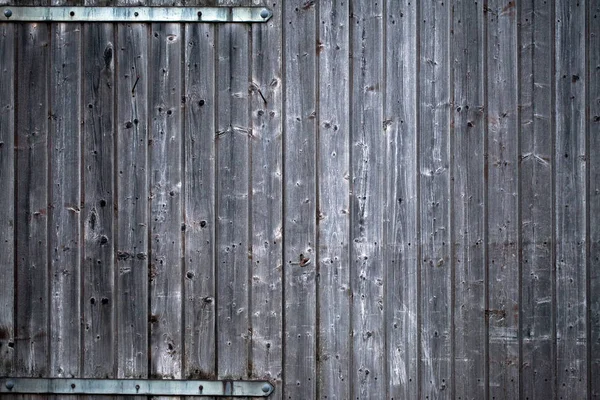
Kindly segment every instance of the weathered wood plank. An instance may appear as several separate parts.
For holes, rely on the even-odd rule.
[[[565,398],[586,398],[588,383],[587,349],[586,264],[586,232],[587,228],[586,213],[587,158],[586,149],[586,51],[586,11],[583,2],[557,2],[555,11],[556,73],[555,79],[556,103],[555,181],[556,185],[555,201],[556,225],[556,278],[557,396]]]
[[[314,375],[316,368],[316,265],[315,255],[316,237],[316,113],[317,109],[316,68],[316,14],[314,2],[295,0],[283,2],[283,62],[284,66],[283,163],[283,217],[284,305],[283,340],[284,374],[283,397],[287,399],[316,398],[316,381]]]
[[[421,2],[419,26],[420,31],[419,90],[419,199],[420,204],[421,286],[420,300],[421,310],[421,397],[437,398],[452,393],[452,322],[451,281],[450,242],[450,140],[450,59],[449,55],[450,5],[441,1]]]
[[[352,364],[350,368],[351,396],[361,398],[386,398],[385,358],[381,356],[385,351],[384,302],[384,287],[386,279],[383,263],[383,199],[385,195],[385,141],[382,112],[384,87],[383,21],[383,3],[370,4],[359,2],[352,7],[351,30],[351,90],[350,169],[352,193],[350,201],[350,233],[352,242],[349,262],[352,299],[351,318],[352,342]]]
[[[149,249],[148,236],[149,213],[148,208],[148,107],[147,100],[149,79],[148,75],[147,26],[143,24],[121,24],[116,26],[117,36],[114,48],[116,60],[115,81],[117,97],[116,117],[116,201],[115,208],[117,217],[115,221],[116,241],[116,302],[115,306],[117,315],[117,377],[122,378],[148,378],[148,253]]]
[[[149,274],[150,278],[150,374],[155,377],[177,379],[182,377],[182,256],[182,169],[181,104],[181,87],[182,33],[180,24],[170,23],[152,24],[149,63],[148,68],[152,84],[149,93],[150,126],[149,157],[150,183],[150,241],[151,257]]]
[[[522,397],[533,399],[549,399],[555,391],[553,306],[554,302],[553,258],[552,249],[553,223],[553,196],[552,177],[553,169],[552,102],[553,24],[551,3],[540,0],[529,0],[519,3],[520,45],[519,87],[521,112],[520,123],[520,174],[521,246],[522,283],[521,326],[519,334],[522,339]]]
[[[222,24],[217,29],[216,93],[217,97],[216,120],[216,133],[217,171],[216,184],[217,192],[216,205],[217,213],[216,228],[217,288],[216,292],[217,322],[217,342],[218,378],[223,379],[242,379],[248,377],[249,347],[251,338],[249,308],[249,262],[248,253],[250,244],[249,233],[249,139],[252,135],[249,117],[249,26],[238,24]],[[219,1],[218,5],[243,5],[245,1]]]
[[[187,24],[185,34],[187,44],[185,58],[185,128],[184,132],[185,162],[184,195],[185,209],[185,267],[186,275],[184,288],[185,292],[185,333],[184,376],[189,379],[216,379],[215,292],[214,230],[215,214],[215,143],[214,136],[215,130],[214,67],[215,63],[214,44],[214,26],[207,24]]]
[[[318,180],[318,247],[317,251],[319,276],[318,303],[318,316],[317,397],[323,399],[347,399],[350,395],[350,292],[349,247],[350,233],[349,206],[350,196],[349,173],[350,103],[339,99],[348,99],[350,94],[349,57],[349,1],[321,2],[318,18],[319,36],[317,47],[319,74],[319,117],[317,150]]]
[[[0,24],[0,58],[3,62],[0,71],[0,182],[3,182],[0,197],[0,274],[1,278],[0,283],[0,376],[7,376],[14,371],[14,356],[15,336],[14,317],[15,305],[14,301],[15,291],[15,190],[15,128],[15,98],[14,94],[15,60],[15,26],[11,24]]]
[[[485,225],[485,182],[484,178],[485,150],[485,138],[484,59],[484,22],[483,3],[458,1],[454,3],[452,44],[453,92],[452,116],[454,131],[451,153],[454,160],[451,173],[453,178],[452,195],[452,263],[455,273],[452,283],[455,292],[454,315],[454,397],[464,399],[484,399],[486,391],[485,378],[486,353],[485,306]]]
[[[386,16],[386,65],[384,117],[383,125],[386,138],[387,163],[390,167],[387,171],[387,193],[385,199],[385,263],[387,270],[385,308],[386,321],[388,398],[399,399],[417,398],[419,391],[419,361],[418,351],[419,335],[418,316],[419,312],[418,301],[418,212],[417,179],[418,171],[417,142],[417,73],[418,55],[414,50],[417,45],[417,13],[418,3],[410,1],[388,2]]]
[[[274,14],[267,24],[252,24],[251,75],[251,93],[250,102],[252,133],[250,145],[251,157],[251,247],[251,268],[250,311],[252,331],[251,354],[249,377],[253,379],[269,379],[275,386],[275,391],[270,397],[274,399],[282,399],[282,349],[282,315],[282,280],[283,276],[282,243],[282,69],[282,60],[281,21],[282,2],[254,1],[254,4],[267,4]]]
[[[600,267],[600,0],[588,1],[589,37],[586,39],[589,53],[587,66],[589,75],[587,101],[590,108],[588,124],[589,146],[589,187],[588,191],[589,197],[589,213],[590,251],[588,262],[590,285],[590,291],[587,295],[590,301],[590,351],[590,370],[591,374],[590,391],[590,398],[600,398]]]
[[[114,359],[116,352],[114,336],[115,329],[114,262],[115,247],[114,217],[114,110],[115,106],[114,89],[114,32],[112,24],[83,24],[83,72],[82,95],[84,119],[82,145],[83,171],[83,252],[83,331],[83,377],[114,378]]]

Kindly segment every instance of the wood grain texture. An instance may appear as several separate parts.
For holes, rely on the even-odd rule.
[[[283,29],[284,96],[283,137],[283,205],[284,317],[283,338],[284,346],[284,378],[283,397],[287,399],[316,398],[316,382],[314,374],[316,370],[316,262],[315,258],[316,238],[316,128],[317,97],[316,76],[316,17],[315,2],[294,1],[284,1],[282,21]]]
[[[420,265],[422,290],[420,296],[421,314],[421,397],[444,397],[452,393],[452,318],[450,243],[450,141],[450,70],[449,43],[450,5],[441,1],[421,2],[419,27],[420,31],[419,98],[419,185],[421,249]]]
[[[554,304],[553,255],[552,249],[553,229],[553,201],[553,160],[552,85],[553,81],[552,70],[553,54],[552,19],[553,11],[550,3],[537,0],[520,2],[519,21],[521,28],[519,33],[520,43],[519,87],[521,111],[520,122],[520,179],[521,241],[522,288],[521,327],[519,334],[522,339],[522,397],[533,399],[550,399],[555,391],[554,383],[555,367],[553,311]]]
[[[282,300],[283,256],[282,249],[283,242],[282,233],[282,167],[282,55],[281,24],[282,2],[271,2],[267,4],[274,14],[268,23],[251,25],[252,33],[250,99],[252,134],[250,143],[251,161],[251,197],[250,220],[251,268],[250,309],[252,335],[249,378],[254,379],[267,379],[275,385],[275,391],[270,397],[274,399],[282,399],[283,346],[282,337],[283,319]],[[253,4],[266,2],[254,0]]]
[[[485,52],[483,2],[454,2],[452,47],[453,91],[452,118],[454,130],[451,153],[453,157],[451,174],[453,178],[451,219],[453,236],[452,247],[452,264],[455,272],[453,283],[455,295],[454,310],[454,396],[463,399],[484,399],[486,391],[485,380],[486,350],[485,309],[485,182],[484,177],[486,121],[485,116],[484,80]]]
[[[114,48],[116,60],[115,81],[117,97],[116,117],[116,199],[115,208],[117,217],[115,223],[116,239],[116,285],[117,341],[118,345],[117,358],[117,376],[121,378],[148,378],[148,326],[149,322],[148,307],[148,253],[149,249],[148,236],[149,213],[148,208],[148,117],[148,75],[147,26],[143,24],[123,24],[116,27],[116,44]]]
[[[185,95],[185,127],[184,131],[185,163],[184,185],[185,213],[184,237],[185,243],[185,299],[185,332],[184,377],[191,379],[216,379],[215,292],[214,226],[215,218],[215,113],[214,78],[215,74],[214,33],[214,26],[206,24],[186,24]]]
[[[589,35],[587,39],[588,53],[587,67],[589,76],[587,102],[590,108],[588,116],[589,154],[589,173],[588,177],[589,187],[588,191],[589,197],[589,217],[590,251],[588,261],[590,290],[587,295],[590,300],[590,346],[589,350],[591,379],[589,396],[594,399],[600,398],[600,267],[600,0],[588,1],[588,11]]]
[[[385,144],[382,113],[384,85],[382,60],[383,56],[383,8],[381,2],[368,7],[366,3],[357,3],[352,6],[351,31],[352,75],[351,98],[350,169],[352,193],[350,203],[350,237],[352,241],[349,261],[352,302],[351,314],[352,346],[352,363],[350,367],[351,396],[359,398],[386,398],[385,359],[380,355],[385,353],[384,300],[385,271],[383,265],[383,197],[385,193]]]
[[[249,248],[250,244],[249,231],[249,212],[250,178],[249,165],[250,161],[249,142],[252,134],[249,116],[249,57],[250,53],[249,26],[241,24],[222,24],[217,28],[216,61],[216,150],[217,154],[216,201],[216,253],[217,289],[216,293],[217,321],[217,341],[218,379],[244,379],[248,377],[249,349],[251,338],[249,300]],[[218,5],[243,5],[244,1],[220,1]]]
[[[10,24],[0,24],[0,59],[3,60],[0,69],[0,182],[3,182],[3,189],[0,194],[0,277],[0,294],[0,375],[9,376],[14,370],[15,329],[14,325],[15,297],[15,173],[15,102],[14,89],[15,59],[15,26]]]
[[[555,83],[556,99],[555,184],[556,241],[555,245],[556,273],[557,396],[565,398],[584,398],[588,395],[587,332],[586,232],[587,228],[586,213],[587,160],[586,145],[586,55],[586,11],[583,3],[573,2],[557,2],[555,11],[556,69]]]
[[[317,227],[318,241],[317,256],[319,280],[318,289],[318,334],[317,397],[323,399],[344,399],[350,397],[350,351],[351,347],[350,332],[350,280],[349,261],[350,219],[349,149],[350,129],[350,103],[339,99],[348,99],[350,94],[350,77],[348,53],[350,49],[349,36],[350,28],[347,22],[349,18],[349,2],[345,1],[321,2],[317,19],[319,28],[317,47],[319,74],[319,117],[317,150],[318,176],[318,190]]]
[[[517,19],[515,3],[495,2],[488,3],[487,18],[487,86],[488,124],[487,151],[488,235],[487,251],[488,271],[488,306],[486,313],[489,329],[489,396],[499,398],[515,398],[519,396],[519,310],[519,253],[518,154],[519,146],[517,60]]]
[[[417,270],[419,266],[418,258],[418,206],[417,177],[418,173],[417,124],[417,73],[418,55],[414,50],[417,45],[417,25],[418,3],[410,1],[388,2],[386,16],[386,65],[384,119],[383,124],[386,143],[386,188],[384,221],[385,225],[385,237],[386,292],[385,303],[387,352],[388,398],[399,399],[417,398],[419,391],[419,345],[418,306],[419,286]]]

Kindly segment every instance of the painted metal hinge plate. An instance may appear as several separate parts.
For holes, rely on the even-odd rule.
[[[260,23],[268,21],[272,15],[271,10],[263,7],[64,7],[60,6],[42,7],[22,7],[2,6],[1,8],[0,22],[6,21],[19,22],[214,22]]]
[[[267,397],[273,392],[274,388],[268,381],[234,381],[228,380],[218,381],[184,380],[155,380],[113,379],[74,379],[52,378],[0,378],[0,393],[27,394],[55,394],[72,395],[76,394],[87,395],[147,395],[178,396],[183,395],[190,396]]]

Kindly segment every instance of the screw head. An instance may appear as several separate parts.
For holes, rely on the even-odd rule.
[[[262,387],[262,391],[265,393],[267,393],[271,391],[272,390],[272,386],[268,383],[265,383]]]
[[[8,380],[5,385],[8,390],[12,390],[14,387],[14,382],[12,380]]]
[[[262,9],[260,13],[260,16],[264,19],[266,19],[270,14],[268,10],[266,9]]]
[[[4,14],[6,18],[10,18],[12,15],[12,10],[8,9],[7,8],[4,12]]]

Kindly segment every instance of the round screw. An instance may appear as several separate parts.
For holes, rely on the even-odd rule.
[[[270,384],[266,383],[262,386],[262,391],[265,393],[267,393],[271,391],[272,387]]]
[[[8,9],[7,8],[4,12],[4,14],[6,18],[10,18],[12,15],[12,10]]]
[[[8,390],[12,390],[14,387],[14,382],[12,380],[8,380],[5,385]]]
[[[264,19],[266,19],[269,15],[269,11],[266,9],[262,9],[260,13],[260,16]]]

